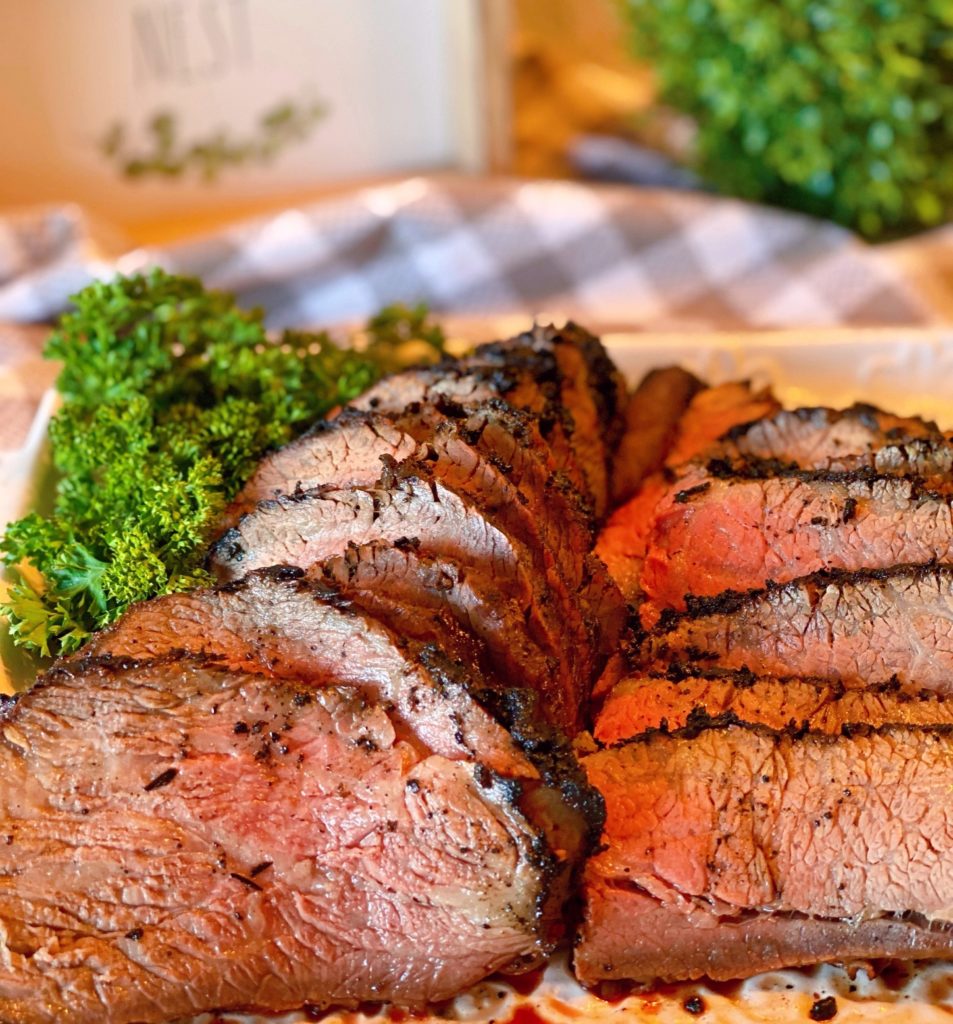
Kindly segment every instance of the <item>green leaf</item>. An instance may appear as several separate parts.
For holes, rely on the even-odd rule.
[[[94,284],[74,297],[75,308],[61,318],[46,347],[47,356],[63,361],[57,385],[65,401],[49,426],[53,461],[58,474],[54,507],[49,517],[33,513],[9,526],[0,546],[6,564],[27,566],[38,587],[19,579],[2,608],[15,643],[46,654],[67,653],[80,645],[91,632],[115,620],[131,603],[210,582],[201,561],[226,503],[237,493],[265,451],[285,443],[323,414],[355,397],[384,373],[404,366],[409,358],[439,359],[444,347],[443,331],[429,320],[425,307],[388,307],[368,323],[362,352],[338,346],[326,333],[286,332],[275,342],[266,335],[261,311],[239,309],[230,295],[207,290],[196,280],[156,271]]]

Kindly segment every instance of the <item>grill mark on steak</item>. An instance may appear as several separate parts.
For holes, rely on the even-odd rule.
[[[850,472],[787,470],[776,476],[761,477],[762,466],[749,476],[723,478],[717,474],[686,490],[677,490],[702,475],[698,470],[673,485],[656,509],[640,583],[649,603],[643,610],[643,621],[650,625],[662,608],[684,609],[684,595],[712,596],[727,590],[747,590],[764,586],[769,579],[781,584],[822,569],[884,568],[899,564],[953,561],[953,517],[950,497],[930,492],[918,480],[877,476],[865,470]]]
[[[575,955],[576,972],[585,983],[604,978],[683,980],[707,974],[720,978],[745,976],[761,970],[861,955],[872,957],[953,953],[950,909],[953,905],[953,878],[944,866],[953,852],[953,835],[944,813],[953,749],[952,725],[863,728],[845,736],[806,734],[708,720],[681,734],[646,733],[621,747],[595,753],[583,759],[588,775],[606,797],[605,850],[588,861],[585,877],[586,914]]]
[[[11,841],[0,849],[0,876],[16,883],[0,887],[0,912],[7,950],[0,971],[0,1017],[29,1024],[158,1022],[214,1009],[259,1007],[274,1010],[378,998],[414,1005],[449,997],[493,970],[538,959],[553,949],[561,907],[548,894],[566,890],[550,839],[570,838],[547,816],[561,801],[555,790],[548,805],[530,766],[499,779],[472,761],[451,761],[400,742],[385,710],[347,687],[325,686],[300,703],[298,686],[184,662],[116,671],[89,662],[52,672],[9,712],[4,726],[18,741],[0,744],[6,790],[0,820]],[[177,766],[176,785],[148,793],[143,785],[162,762]],[[279,730],[288,752],[261,759],[257,747],[269,730]],[[264,722],[261,734],[235,735],[230,723],[244,716]],[[269,873],[253,881],[250,873],[267,858]]]
[[[901,688],[897,681],[848,690],[840,681],[797,678],[761,678],[747,673],[725,672],[705,675],[678,675],[674,678],[639,675],[620,682],[606,698],[595,724],[594,739],[607,747],[651,729],[677,730],[686,727],[702,713],[713,718],[730,714],[738,722],[763,724],[775,729],[792,727],[835,734],[860,722],[875,726],[887,724],[935,724],[953,721],[953,704],[942,694]]]
[[[712,597],[686,597],[686,613],[664,613],[657,627],[641,639],[633,655],[642,666],[663,665],[675,660],[732,668],[747,668],[757,674],[817,676],[859,685],[896,676],[903,683],[949,694],[953,671],[953,566],[917,565],[858,571],[825,571],[788,583],[745,593],[728,592]]]

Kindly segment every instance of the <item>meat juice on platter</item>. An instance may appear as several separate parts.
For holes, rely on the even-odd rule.
[[[953,446],[935,424],[866,407],[782,409],[771,393],[738,383],[711,387],[676,368],[651,373],[631,395],[598,339],[572,324],[478,347],[470,356],[385,379],[346,410],[265,459],[224,517],[207,561],[220,585],[141,603],[3,708],[0,1019],[13,1022],[149,1022],[259,1011],[276,1020],[446,1017],[463,1020],[686,1019],[846,1019],[876,1005],[879,1019],[932,1019],[953,1004],[942,959],[953,956],[953,835],[947,823],[953,746],[950,468]],[[899,992],[879,964],[897,959],[937,961],[913,971]],[[858,970],[808,965],[844,961]]]

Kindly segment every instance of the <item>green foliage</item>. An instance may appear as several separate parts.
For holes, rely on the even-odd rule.
[[[655,65],[663,100],[693,116],[698,123],[697,170],[716,187],[737,196],[782,204],[834,219],[874,238],[939,223],[953,210],[953,0],[622,0],[632,26],[636,49]]]
[[[57,384],[64,403],[50,424],[52,456],[58,479],[54,508],[49,517],[33,513],[9,526],[0,546],[8,565],[16,565],[19,575],[3,608],[15,642],[44,654],[73,652],[92,631],[116,619],[131,603],[160,594],[184,590],[209,581],[201,565],[205,547],[224,505],[238,491],[266,449],[285,443],[312,421],[366,389],[382,373],[401,366],[408,343],[418,338],[435,356],[444,348],[442,331],[428,322],[425,309],[385,309],[368,326],[362,352],[340,348],[325,334],[287,332],[274,343],[267,338],[259,311],[241,311],[229,295],[206,291],[197,280],[156,272],[92,285],[74,297],[75,310],[64,316],[47,344],[46,355],[64,362]]]

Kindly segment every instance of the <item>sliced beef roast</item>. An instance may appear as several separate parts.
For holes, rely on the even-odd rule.
[[[845,736],[775,732],[761,727],[699,726],[686,734],[649,733],[619,747],[590,754],[583,762],[591,782],[603,792],[608,810],[602,851],[588,861],[584,880],[585,918],[575,950],[575,970],[583,982],[629,978],[641,981],[744,977],[765,970],[830,960],[953,955],[953,829],[949,814],[949,794],[953,779],[953,715],[941,726],[858,727]]]
[[[380,998],[410,1005],[447,998],[496,969],[525,968],[549,952],[560,933],[567,867],[579,853],[579,815],[524,756],[506,776],[493,773],[478,758],[447,758],[430,749],[424,733],[403,736],[385,706],[344,685],[313,687],[181,660],[117,667],[89,661],[54,671],[3,713],[0,905],[5,954],[0,965],[0,1018],[13,1024],[149,1024],[225,1008],[283,1009]]]
[[[514,755],[509,735],[476,703],[473,694],[485,684],[474,682],[432,647],[418,649],[380,623],[335,599],[322,583],[320,567],[311,577],[293,567],[253,572],[237,583],[159,598],[133,606],[117,624],[95,635],[82,653],[145,661],[180,651],[210,659],[237,671],[251,671],[322,684],[330,681],[361,689],[369,699],[392,705],[394,719],[405,719],[422,733],[430,722],[435,731],[427,743],[444,756],[463,756],[480,750],[484,762],[501,771]],[[452,736],[450,748],[437,745]]]
[[[711,718],[728,715],[741,721],[781,729],[789,726],[836,734],[857,721],[873,726],[889,724],[940,724],[953,720],[953,702],[941,693],[906,690],[895,681],[850,689],[837,681],[800,678],[757,677],[748,672],[709,672],[705,675],[670,673],[664,675],[640,674],[618,683],[604,702],[595,724],[594,735],[601,744],[612,745],[651,729],[680,729],[691,723],[701,713]]]
[[[889,444],[902,443],[918,438],[935,440],[942,438],[935,424],[913,417],[898,417],[870,406],[856,405],[844,411],[822,407],[811,407],[786,410],[733,427],[707,455],[728,460],[772,460],[809,469],[835,469],[843,467],[843,461],[863,456],[871,460],[877,449]]]
[[[564,587],[554,592],[555,574],[541,572],[537,561],[546,557],[545,551],[530,548],[495,524],[491,516],[435,478],[429,466],[402,464],[398,471],[408,474],[376,488],[340,490],[321,489],[260,504],[258,510],[225,534],[212,551],[211,566],[221,580],[236,579],[250,570],[280,564],[307,567],[344,551],[350,543],[417,540],[423,553],[447,557],[490,574],[503,592],[521,607],[523,620],[532,637],[551,654],[565,683],[557,707],[562,722],[577,720],[595,675],[600,671],[590,639],[600,625],[585,618],[581,604]]]
[[[727,668],[746,668],[756,674],[816,676],[861,685],[898,678],[902,683],[953,694],[953,566],[902,566],[891,569],[848,573],[831,572],[819,573],[791,583],[745,594],[729,593],[712,598],[691,600],[687,613],[667,615],[643,641],[637,658],[645,665],[666,667],[673,660]]]
[[[726,590],[748,590],[764,586],[769,581],[786,582],[822,569],[887,568],[897,564],[953,561],[953,516],[950,498],[925,490],[917,481],[865,472],[785,471],[766,477],[719,477],[698,469],[673,485],[657,505],[640,584],[649,603],[642,620],[648,623],[663,608],[684,609],[685,595],[712,596]]]
[[[664,470],[680,465],[705,450],[732,425],[774,412],[778,403],[769,393],[752,391],[747,384],[727,384],[701,390],[694,396],[679,424],[672,446],[665,459]],[[636,600],[641,596],[640,579],[654,509],[669,487],[663,471],[647,477],[632,499],[615,511],[599,536],[596,551],[628,600]]]
[[[680,422],[690,401],[702,387],[701,381],[678,366],[652,370],[643,380],[627,401],[624,417],[624,432],[615,453],[611,470],[610,487],[613,506],[617,506],[632,497],[645,478],[661,469],[678,433]]]
[[[418,448],[415,440],[384,417],[353,410],[344,410],[336,419],[320,421],[295,441],[265,456],[223,517],[222,528],[234,526],[242,515],[253,512],[259,502],[322,485],[345,487],[357,485],[371,486],[379,480],[383,469],[381,455],[387,455],[396,462],[413,456]]]

